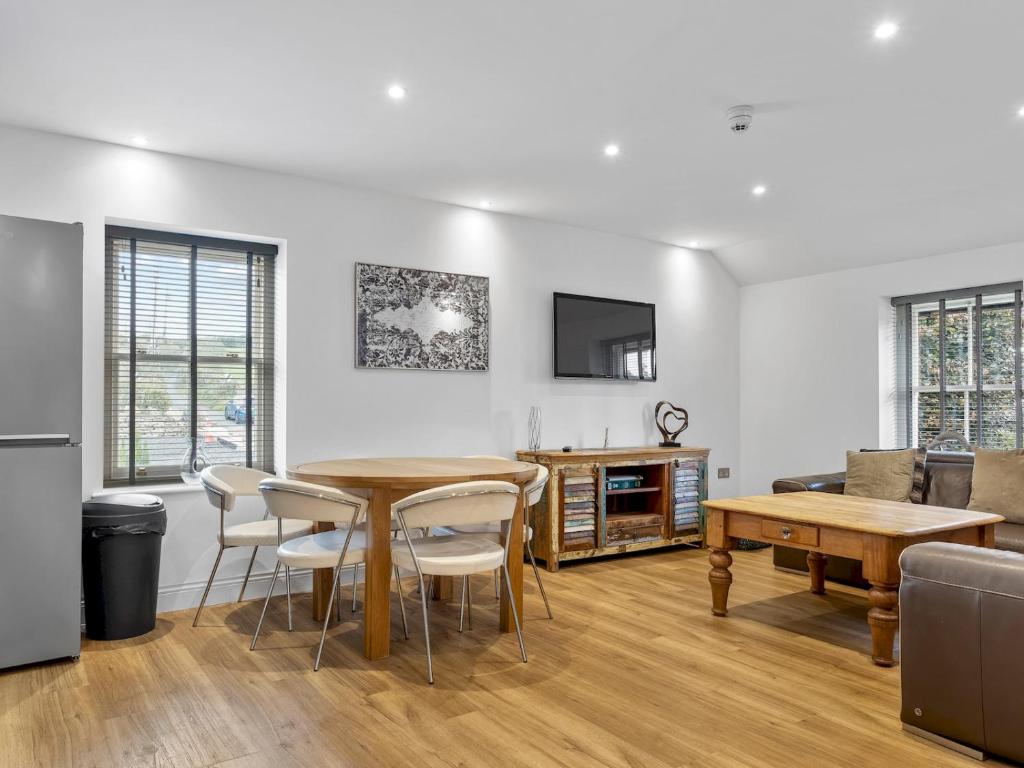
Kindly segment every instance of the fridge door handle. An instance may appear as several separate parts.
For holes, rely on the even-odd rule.
[[[65,433],[61,434],[12,434],[0,435],[0,446],[56,445],[65,445],[70,444],[70,434]]]

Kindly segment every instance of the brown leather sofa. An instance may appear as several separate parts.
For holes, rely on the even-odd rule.
[[[945,543],[926,543],[908,547],[901,556],[902,581],[900,589],[902,710],[900,715],[906,729],[978,758],[972,751],[986,752],[1024,762],[1024,655],[1021,651],[1021,638],[1024,634],[1024,554]]]
[[[929,452],[926,458],[924,478],[923,504],[965,509],[970,499],[974,457],[972,453]],[[841,494],[845,486],[846,472],[779,479],[773,483],[773,493],[781,493],[807,490]],[[828,557],[826,579],[866,587],[860,562],[838,557]],[[1008,523],[996,524],[995,548],[1024,552],[1024,525]],[[790,570],[807,571],[806,551],[775,545],[773,555],[775,567]]]

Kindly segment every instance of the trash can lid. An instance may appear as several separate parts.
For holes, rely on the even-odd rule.
[[[120,493],[95,497],[83,502],[83,517],[116,517],[141,515],[162,512],[164,508],[163,501],[156,495],[136,493]]]

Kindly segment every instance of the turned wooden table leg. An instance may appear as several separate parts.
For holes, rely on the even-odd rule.
[[[807,562],[809,570],[811,583],[810,591],[814,594],[825,594],[825,570],[827,562],[827,556],[819,552],[809,551],[807,554]]]
[[[727,607],[729,590],[732,582],[732,573],[728,570],[734,560],[728,550],[720,549],[710,549],[709,560],[712,567],[709,573],[709,580],[712,592],[712,615],[723,617],[727,615]]]
[[[890,667],[896,664],[893,652],[896,631],[899,627],[898,602],[898,592],[901,576],[898,556],[908,544],[907,538],[876,535],[865,536],[863,566],[865,579],[870,583],[868,620],[872,637],[872,659],[876,665]]]
[[[898,584],[887,584],[872,582],[868,595],[871,606],[867,614],[872,636],[872,659],[876,665],[889,667],[896,664],[893,654],[895,635],[899,625],[898,600]]]

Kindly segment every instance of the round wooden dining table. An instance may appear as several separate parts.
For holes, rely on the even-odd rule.
[[[535,477],[536,465],[524,462],[485,458],[432,457],[428,458],[370,458],[336,459],[300,464],[290,468],[286,474],[293,479],[341,489],[356,489],[368,494],[367,545],[365,568],[365,595],[364,654],[369,660],[389,656],[391,615],[391,505],[396,501],[418,491],[453,483],[484,480],[500,480],[515,483],[522,489]],[[508,545],[508,567],[516,608],[522,617],[523,567],[523,536],[513,535]],[[313,572],[313,607],[315,620],[323,620],[332,584],[332,573],[328,568]],[[512,604],[503,589],[500,606],[500,627],[503,632],[514,631]],[[522,530],[524,511],[524,493],[521,493],[509,531]]]

